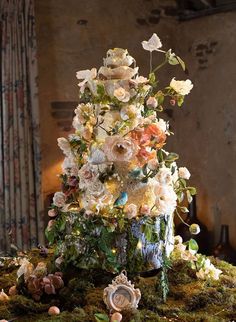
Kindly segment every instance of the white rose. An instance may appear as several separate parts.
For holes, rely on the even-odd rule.
[[[147,106],[153,107],[151,108],[156,108],[158,106],[158,102],[156,98],[151,96],[150,96],[147,101],[147,103],[146,101]]]
[[[129,106],[125,106],[121,109],[120,114],[120,115],[123,120],[134,119],[141,118],[141,110],[134,105],[127,105]]]
[[[175,90],[175,92],[179,94],[184,96],[185,95],[189,94],[192,88],[193,88],[193,84],[192,84],[191,80],[188,79],[184,81],[179,81],[174,79],[176,78],[173,78],[170,83],[170,87]]]
[[[69,156],[65,158],[62,164],[62,169],[63,173],[64,173],[68,175],[74,176],[78,176],[78,173],[79,169],[77,163],[75,161],[73,156],[71,155],[69,155]]]
[[[88,195],[91,195],[97,197],[101,196],[105,191],[105,188],[103,183],[99,180],[97,180],[92,183],[93,184],[88,185],[86,190]]]
[[[89,185],[93,184],[97,179],[99,175],[97,166],[93,165],[89,163],[86,163],[86,164],[82,166],[80,170],[78,171],[79,181],[79,188],[82,189],[86,189],[88,186]]]
[[[65,155],[67,156],[71,153],[71,149],[69,141],[65,138],[63,137],[61,137],[57,139],[58,145]]]
[[[131,219],[137,216],[137,205],[133,204],[128,204],[130,205],[125,206],[125,210],[126,216],[128,219]]]
[[[154,191],[156,195],[156,198],[155,203],[156,209],[155,214],[158,215],[164,214],[168,215],[172,215],[176,207],[177,203],[176,204],[177,197],[172,187],[167,185],[165,186],[159,185],[155,187]]]
[[[179,176],[180,178],[188,180],[189,179],[191,175],[189,171],[186,167],[180,167],[178,171]]]
[[[105,154],[101,149],[95,148],[94,150],[94,147],[91,151],[90,157],[89,158],[89,162],[92,164],[101,164],[105,162],[106,162],[106,158]]]
[[[166,133],[166,132],[168,129],[168,123],[163,120],[164,119],[159,119],[156,123],[162,131]]]
[[[161,167],[163,168],[160,168],[156,176],[156,178],[161,185],[168,185],[172,183],[172,178],[171,169],[166,167]]]
[[[130,93],[123,88],[121,87],[118,88],[114,90],[114,95],[119,101],[124,102],[128,102],[130,99]]]
[[[217,280],[219,279],[219,275],[223,272],[219,269],[217,269],[213,264],[210,270],[210,274],[209,274],[211,278],[215,279],[213,280]]]
[[[65,205],[66,199],[66,195],[62,192],[56,192],[54,195],[53,200],[53,204],[58,207],[63,207]]]
[[[157,159],[152,159],[148,161],[147,166],[149,169],[153,171],[156,170],[159,164]]]

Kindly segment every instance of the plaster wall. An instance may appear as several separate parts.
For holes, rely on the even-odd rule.
[[[42,142],[43,190],[44,197],[61,188],[57,177],[63,157],[56,143],[57,137],[69,135],[58,124],[58,120],[53,116],[51,103],[55,101],[77,101],[78,89],[75,74],[77,70],[100,66],[105,53],[109,48],[118,47],[128,48],[130,54],[134,56],[143,74],[148,73],[148,53],[144,52],[140,44],[142,40],[148,39],[154,31],[161,37],[166,49],[171,48],[186,61],[189,71],[189,76],[184,75],[177,66],[175,70],[168,68],[159,75],[164,87],[174,75],[178,79],[190,78],[194,83],[194,89],[181,110],[175,107],[164,118],[169,118],[175,134],[169,141],[167,149],[180,153],[180,163],[188,167],[192,174],[191,183],[198,188],[198,212],[201,219],[213,233],[214,241],[218,241],[220,224],[229,224],[232,244],[236,247],[236,211],[234,206],[236,198],[236,111],[235,107],[236,95],[234,87],[236,80],[235,64],[236,50],[236,12],[225,13],[181,23],[170,17],[161,18],[159,22],[151,23],[150,12],[154,9],[152,1],[138,0],[98,0],[36,0],[36,23],[38,39],[40,109]],[[157,54],[154,59],[154,64],[162,61]],[[143,19],[143,24],[137,23],[137,19]],[[170,3],[166,0],[161,2]]]

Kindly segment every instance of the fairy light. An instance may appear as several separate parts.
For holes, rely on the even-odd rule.
[[[136,248],[140,250],[142,249],[142,241],[140,239],[137,244]]]
[[[116,254],[116,249],[114,248],[111,250],[113,254]]]

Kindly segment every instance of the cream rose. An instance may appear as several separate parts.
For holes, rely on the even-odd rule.
[[[173,78],[170,83],[170,87],[177,93],[184,96],[190,93],[191,89],[193,88],[193,84],[192,84],[191,80],[188,79],[184,81],[179,81],[174,79],[176,78]]]
[[[123,88],[121,87],[118,88],[114,90],[114,95],[119,101],[124,102],[128,102],[130,99],[130,93]]]
[[[89,163],[86,163],[86,164],[82,166],[80,170],[78,171],[79,181],[79,188],[82,189],[86,189],[88,186],[89,185],[94,183],[97,179],[99,175],[97,166],[93,165]]]
[[[172,187],[173,186],[165,185],[167,186],[158,185],[155,189],[156,199],[155,204],[156,208],[155,213],[158,215],[164,214],[167,215],[172,215],[175,209],[177,204],[176,199],[177,201],[177,197]]]
[[[103,149],[106,155],[108,161],[115,162],[123,162],[131,160],[136,154],[138,149],[137,145],[136,144],[132,139],[121,137],[117,135],[113,136],[111,136],[107,137],[104,144]]]
[[[180,178],[188,180],[189,179],[191,175],[189,171],[186,167],[180,167],[178,171],[179,176]]]

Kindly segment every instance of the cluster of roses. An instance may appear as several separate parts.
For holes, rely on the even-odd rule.
[[[48,274],[46,264],[43,262],[39,262],[36,267],[26,259],[23,259],[20,267],[17,272],[18,279],[23,275],[25,285],[29,294],[31,295],[34,300],[39,301],[43,294],[51,295],[52,294],[56,294],[57,290],[61,289],[64,285],[61,272],[57,272],[53,274]]]
[[[159,172],[147,183],[153,185],[156,201],[152,210],[147,204],[143,204],[138,210],[135,204],[126,204],[125,211],[129,219],[139,214],[149,215],[172,214],[175,209],[177,197],[174,190],[179,178],[189,179],[190,175],[186,168],[179,168],[174,164],[175,173],[163,164],[159,164],[157,157],[157,151],[163,147],[169,134],[168,125],[163,119],[157,117],[156,111],[160,103],[157,94],[153,94],[153,88],[149,79],[138,75],[138,67],[130,67],[134,62],[134,58],[129,55],[126,49],[115,48],[107,52],[107,56],[104,60],[104,65],[98,71],[94,68],[77,72],[77,78],[81,80],[79,84],[81,96],[88,91],[91,95],[89,103],[80,103],[76,109],[73,123],[76,133],[70,135],[68,140],[64,138],[58,138],[58,145],[66,156],[62,166],[63,173],[67,175],[67,185],[73,189],[81,190],[79,201],[80,205],[88,212],[98,212],[103,207],[112,206],[113,198],[112,194],[101,179],[103,175],[110,172],[112,165],[122,164],[125,168],[128,163],[133,165],[133,169],[138,169],[146,165],[150,171]],[[193,86],[191,81],[178,81],[173,78],[167,90],[171,97],[188,95]],[[160,50],[162,45],[155,33],[150,40],[142,43],[144,49],[151,52],[155,50],[164,52],[170,64],[177,64],[176,55],[170,51],[166,52]],[[79,166],[77,156],[71,145],[71,141],[83,139],[88,146],[88,153],[83,154],[83,165]],[[62,211],[68,211],[67,201],[68,191],[66,192],[56,192],[52,203]],[[97,98],[102,85],[106,101],[93,101],[93,97]],[[118,172],[109,174],[122,186],[122,182]],[[58,213],[54,208],[49,211],[49,217],[55,217]],[[148,109],[149,113],[145,116],[144,109]],[[50,220],[49,227],[54,223]]]
[[[197,278],[205,280],[205,279],[210,278],[215,279],[213,280],[218,280],[220,275],[222,272],[221,270],[216,268],[211,262],[209,258],[208,257],[207,259],[205,255],[198,254],[196,249],[191,249],[191,247],[187,247],[187,243],[183,243],[183,240],[181,236],[175,236],[175,241],[174,252],[173,250],[172,256],[174,259],[188,261],[193,269],[196,270],[196,274]]]

